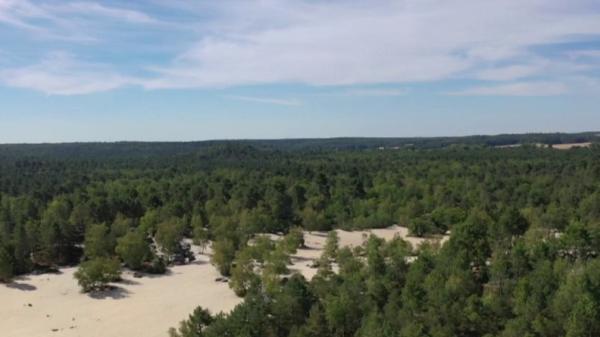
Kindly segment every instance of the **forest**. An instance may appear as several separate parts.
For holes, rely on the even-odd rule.
[[[21,274],[51,272],[62,266],[79,266],[76,276],[84,292],[96,290],[119,278],[121,267],[148,273],[163,273],[172,265],[193,260],[186,238],[213,249],[212,261],[244,302],[228,313],[211,313],[200,307],[169,334],[174,337],[232,336],[433,337],[600,336],[600,145],[562,151],[533,145],[596,141],[597,133],[575,134],[482,136],[463,138],[294,140],[269,141],[223,141],[188,143],[127,143],[0,145],[0,281],[7,282]],[[451,233],[447,244],[413,247],[399,238],[387,242],[371,236],[364,245],[353,249],[338,247],[335,235],[330,235],[315,278],[309,280],[286,269],[290,253],[302,245],[302,230],[361,229],[387,227],[394,224],[406,225],[414,236]],[[276,242],[263,238],[262,233],[281,233],[283,240]],[[513,149],[495,147],[523,143]]]

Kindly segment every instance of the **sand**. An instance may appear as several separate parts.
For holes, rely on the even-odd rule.
[[[167,275],[134,278],[130,270],[123,273],[124,282],[116,284],[117,289],[96,298],[81,293],[73,275],[76,268],[61,269],[61,274],[50,274],[22,277],[10,286],[0,285],[0,336],[5,337],[46,337],[50,336],[65,337],[166,337],[168,328],[176,326],[200,304],[214,313],[222,311],[228,312],[241,301],[229,288],[227,283],[215,282],[218,273],[209,262],[207,255],[201,255],[193,264],[172,267]]]
[[[413,248],[417,248],[426,241],[439,241],[441,245],[448,240],[449,236],[445,235],[438,238],[421,238],[409,236],[408,228],[395,225],[387,228],[358,231],[351,231],[337,230],[339,238],[339,243],[340,247],[354,247],[362,245],[365,240],[367,240],[369,235],[372,234],[387,241],[393,239],[396,235],[411,243]],[[299,249],[292,257],[292,265],[289,270],[299,272],[310,280],[316,273],[318,269],[310,267],[322,254],[325,244],[327,236],[327,232],[305,232],[304,236],[306,248]]]
[[[574,143],[560,144],[556,144],[552,146],[553,149],[564,150],[568,150],[574,148],[582,148],[589,147],[593,144],[590,142],[586,142],[584,143]]]
[[[242,299],[236,296],[226,283],[214,281],[220,275],[210,263],[208,254],[199,254],[198,247],[193,247],[199,260],[189,265],[171,267],[169,274],[134,278],[131,271],[124,271],[123,276],[124,281],[116,284],[116,290],[93,297],[82,293],[73,276],[76,268],[62,268],[60,274],[31,275],[18,278],[12,285],[0,285],[0,337],[166,337],[168,328],[176,326],[200,305],[214,313],[231,311]],[[322,253],[328,232],[306,232],[305,236],[306,248],[300,249],[292,258],[293,265],[289,269],[298,271],[310,280],[318,269],[309,267]],[[417,247],[428,239],[409,237],[407,228],[394,226],[389,228],[350,232],[339,230],[340,246],[359,246],[372,233],[389,241],[397,234]]]

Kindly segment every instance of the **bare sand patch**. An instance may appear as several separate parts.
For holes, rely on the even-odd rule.
[[[574,148],[582,148],[589,147],[593,144],[590,142],[585,142],[583,143],[574,143],[558,144],[552,145],[553,150],[554,149],[563,150],[568,150]]]
[[[496,148],[517,148],[522,146],[523,145],[519,143],[519,144],[500,145],[493,146]]]
[[[436,241],[442,244],[448,240],[449,236],[446,235],[433,238],[420,238],[409,235],[407,228],[395,225],[387,228],[365,230],[359,231],[353,231],[335,230],[338,234],[340,247],[356,247],[362,245],[368,237],[372,234],[388,241],[397,236],[409,242],[415,248],[428,241]],[[304,237],[306,248],[298,249],[297,253],[291,257],[292,263],[290,270],[299,272],[310,280],[317,272],[316,268],[311,267],[319,258],[323,252],[328,232],[305,232]]]
[[[10,285],[0,285],[0,335],[8,337],[166,337],[168,328],[176,326],[199,305],[214,313],[230,311],[243,300],[233,293],[226,282],[214,282],[220,275],[210,263],[208,254],[199,254],[199,247],[193,246],[198,260],[188,265],[171,267],[167,275],[148,275],[136,279],[131,271],[124,271],[122,282],[114,284],[115,290],[90,295],[82,294],[73,275],[77,268],[63,268],[59,274],[30,275],[19,278]],[[328,232],[305,232],[306,248],[299,249],[292,259],[290,269],[298,271],[310,280],[318,269],[309,267],[321,256]],[[406,228],[397,225],[388,228],[349,232],[337,229],[341,246],[359,246],[371,234],[389,240],[397,235],[408,241],[415,247],[430,239],[410,237]],[[440,239],[445,242],[447,236]]]
[[[146,276],[142,278],[134,278],[132,271],[123,272],[124,281],[116,284],[115,290],[93,295],[82,294],[73,275],[76,268],[62,268],[60,274],[33,275],[20,278],[11,286],[0,285],[0,335],[8,337],[46,337],[50,336],[67,337],[166,337],[168,328],[176,326],[200,304],[214,313],[222,311],[228,312],[241,301],[229,288],[227,283],[215,282],[219,274],[209,262],[208,255],[199,255],[197,261],[188,265],[171,267],[167,275]]]

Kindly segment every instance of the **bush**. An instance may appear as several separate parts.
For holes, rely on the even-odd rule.
[[[431,234],[436,232],[435,227],[430,218],[425,216],[416,218],[409,223],[408,227],[410,235],[418,237],[422,237],[426,235]]]
[[[163,253],[167,256],[169,260],[176,254],[180,251],[180,243],[183,238],[183,224],[177,219],[175,218],[168,221],[161,223],[157,225],[157,229],[155,237],[156,242],[160,247]]]
[[[149,245],[143,232],[130,232],[118,239],[118,243],[116,247],[116,252],[128,267],[134,270],[139,270],[143,267],[143,263],[148,260],[152,254]]]
[[[301,228],[293,227],[283,239],[286,250],[289,254],[295,254],[298,248],[302,248],[305,247],[304,233]]]
[[[107,257],[112,255],[114,250],[114,241],[109,235],[109,228],[104,224],[97,224],[89,227],[86,232],[84,244],[84,251],[86,258],[91,259],[102,257]]]
[[[83,292],[88,292],[96,290],[102,290],[106,288],[110,282],[114,282],[120,280],[121,272],[120,264],[117,259],[113,259],[100,257],[82,263],[74,276],[78,281],[79,284],[82,288]]]
[[[213,254],[211,258],[211,262],[216,266],[221,275],[226,276],[230,276],[231,269],[232,263],[235,257],[236,249],[235,245],[232,241],[227,239],[215,241],[213,245]]]

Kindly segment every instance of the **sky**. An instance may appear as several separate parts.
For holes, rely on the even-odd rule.
[[[150,141],[180,141],[214,139],[287,138],[359,136],[386,137],[439,136],[535,132],[600,131],[600,0],[452,0],[145,0],[134,1],[0,0],[0,143],[145,140]]]

